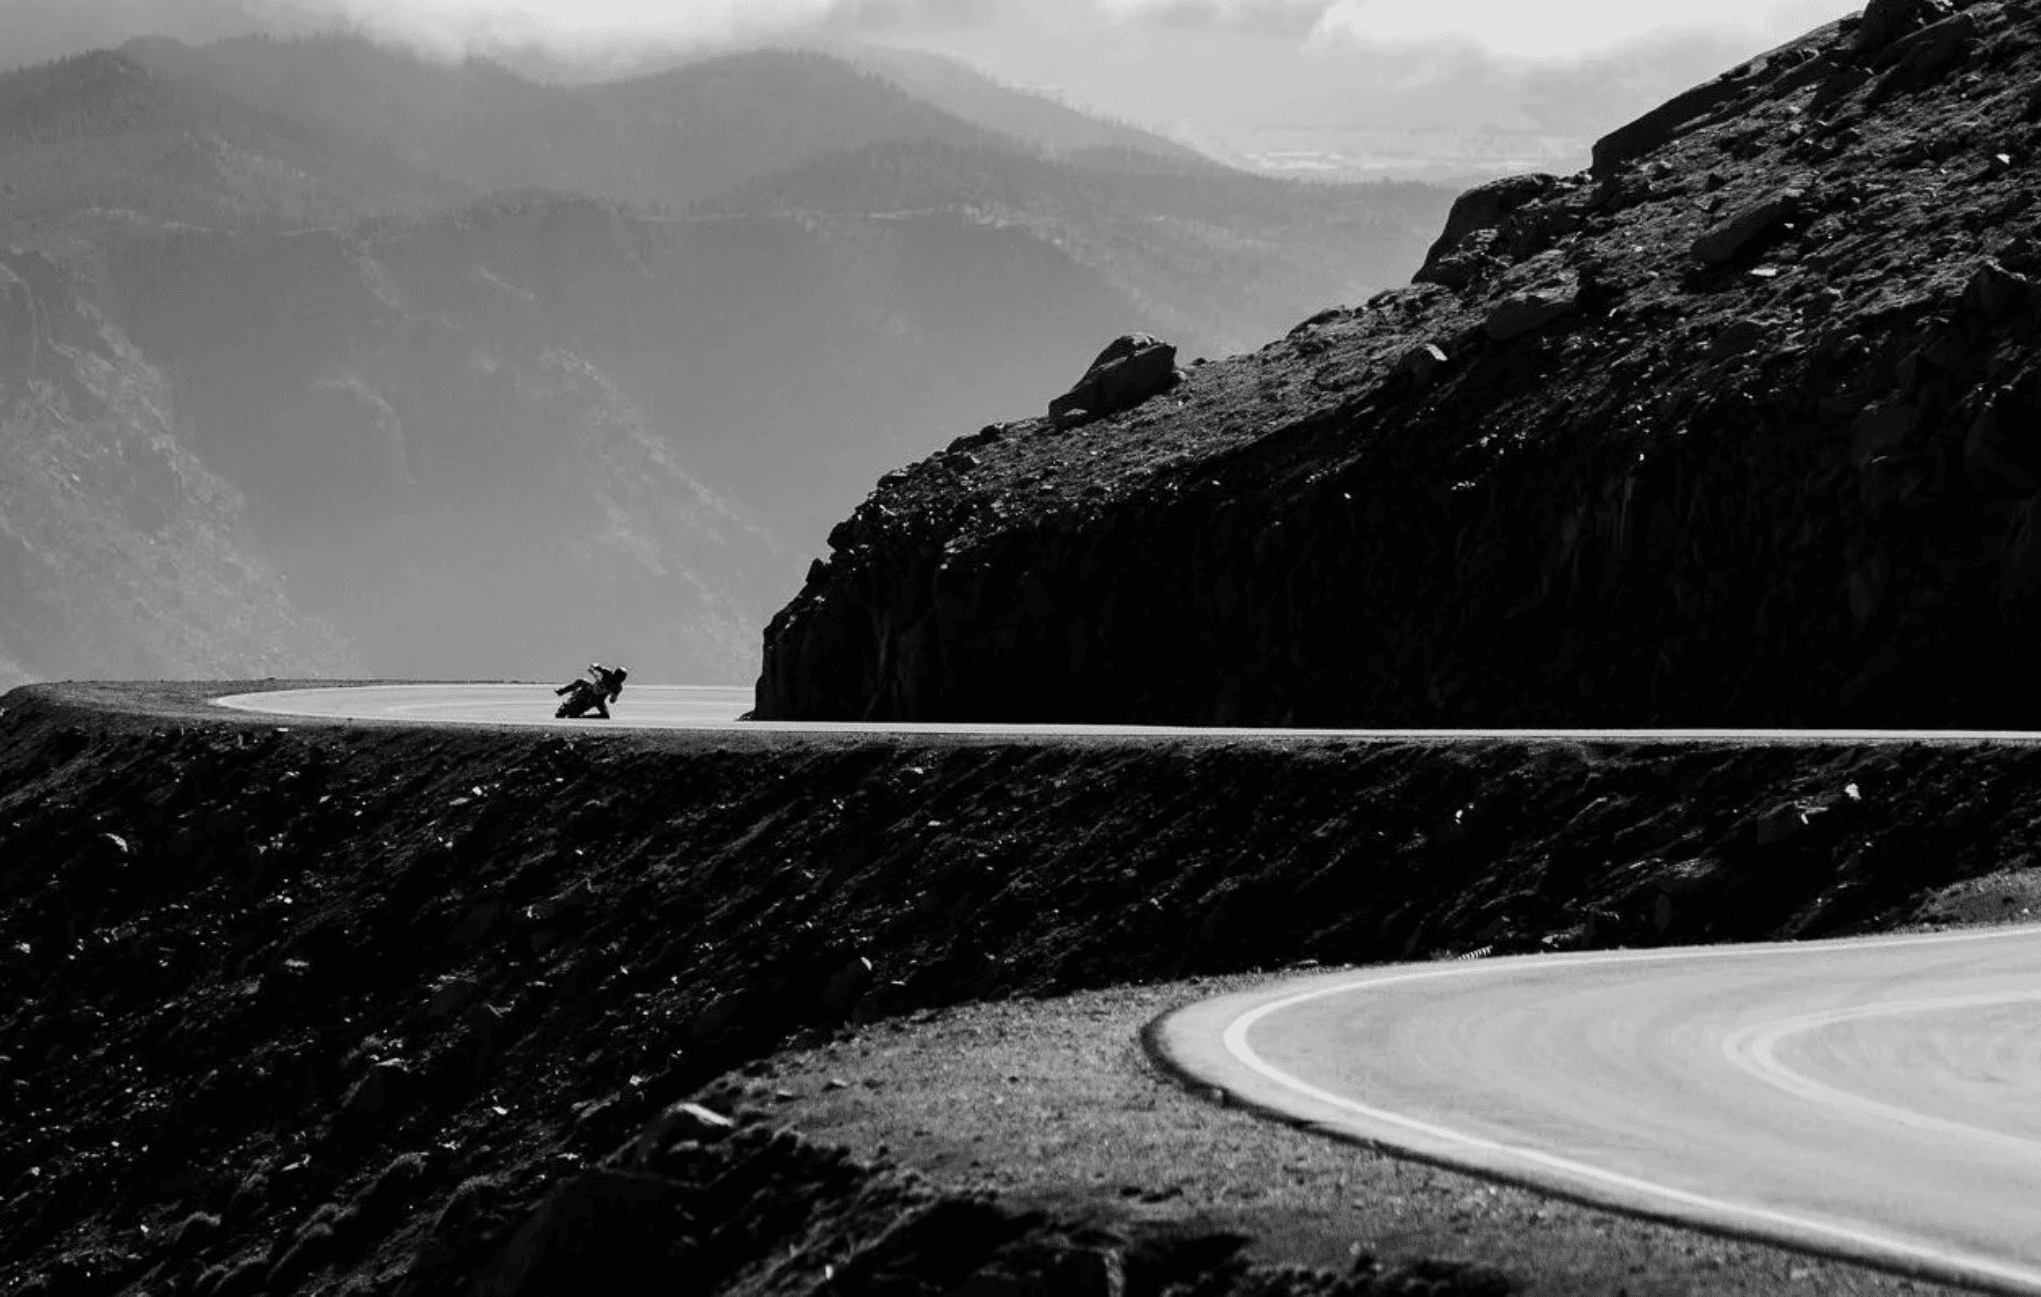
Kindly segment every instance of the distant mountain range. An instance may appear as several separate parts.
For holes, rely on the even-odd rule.
[[[815,51],[752,50],[595,85],[546,84],[484,60],[449,63],[353,37],[235,37],[201,46],[152,37],[0,77],[0,544],[0,671],[46,675],[250,674],[529,675],[568,670],[594,653],[630,661],[642,678],[740,680],[752,674],[764,612],[796,586],[824,531],[885,471],[987,421],[1033,414],[1115,333],[1166,332],[1194,355],[1248,344],[1281,322],[1399,280],[1417,263],[1451,196],[1426,186],[1314,187],[1245,176],[1134,128],[1094,120],[920,56],[857,62]]]

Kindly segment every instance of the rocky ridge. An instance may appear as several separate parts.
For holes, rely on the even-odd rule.
[[[2034,164],[2041,144],[2041,12],[2032,2],[1884,1],[1726,73],[1601,140],[1589,173],[1514,177],[1464,194],[1412,286],[1318,315],[1257,353],[1195,368],[1174,392],[1073,432],[1041,419],[992,426],[895,475],[831,535],[832,554],[768,630],[758,714],[773,718],[1031,719],[1300,724],[2041,724],[2041,696],[2025,657],[2041,591],[2041,289]]]
[[[1043,1275],[1118,1253],[1129,1294],[1160,1293],[1177,1281],[1138,1258],[1174,1247],[1196,1293],[1495,1292],[1494,1277],[1372,1242],[1384,1265],[1346,1276],[1256,1272],[1229,1240],[1163,1203],[1142,1217],[1178,1241],[1092,1228],[1120,1186],[1069,1182],[1056,1209],[912,1181],[911,1168],[858,1162],[767,1131],[779,1102],[755,1065],[788,1040],[858,1049],[858,1034],[937,1006],[1320,962],[1838,935],[1955,919],[1990,922],[2032,910],[2041,848],[2041,753],[2013,745],[1441,745],[1255,740],[909,742],[859,736],[608,734],[275,722],[207,707],[216,686],[36,686],[0,698],[0,1286],[11,1294],[564,1292],[580,1246],[634,1258],[654,1283],[698,1266],[718,1292],[812,1292],[860,1253],[900,1262],[895,1277],[851,1292],[951,1292],[971,1273]],[[895,1247],[947,1211],[969,1225],[945,1253]],[[693,1101],[748,1129],[727,1138],[674,1104]]]

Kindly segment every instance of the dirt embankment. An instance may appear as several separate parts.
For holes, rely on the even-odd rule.
[[[1092,1222],[916,1184],[908,1173],[756,1132],[708,1143],[642,1133],[667,1106],[779,1045],[919,1008],[1292,963],[1848,932],[1905,923],[1954,883],[1965,907],[2033,892],[1993,880],[2041,846],[2041,749],[1934,747],[1732,749],[1226,741],[1052,743],[605,735],[278,723],[206,714],[196,690],[35,686],[5,696],[0,736],[0,1275],[22,1292],[552,1291],[596,1249],[717,1277],[708,1291],[797,1291],[834,1266],[873,1292],[936,1291],[960,1275],[1120,1272],[1130,1293],[1201,1274],[1219,1291],[1332,1291],[1330,1276],[1270,1278],[1217,1236],[1128,1237]],[[1418,1279],[1394,1268],[1339,1279],[1351,1293]],[[1447,1269],[1448,1290],[1477,1290],[1494,1276]]]
[[[1602,141],[1593,173],[1504,180],[1464,195],[1412,287],[1319,315],[1256,353],[1197,368],[1172,393],[1073,432],[1039,419],[994,426],[887,480],[831,537],[833,552],[767,630],[759,712],[773,718],[1096,720],[1328,725],[1633,724],[2041,724],[2041,699],[2026,651],[2041,620],[2041,366],[2041,93],[2041,5],[1879,0],[1870,19],[1845,21],[1729,72]]]

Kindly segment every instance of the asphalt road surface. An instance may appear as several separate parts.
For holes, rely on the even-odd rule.
[[[1193,1005],[1156,1024],[1152,1041],[1181,1071],[1238,1101],[1331,1132],[1614,1206],[2002,1291],[2041,1292],[2041,928],[1921,937],[1500,959],[1326,974]]]
[[[1859,730],[1810,731],[1705,729],[1653,730],[1304,729],[1300,728],[1220,729],[1206,727],[976,723],[832,723],[739,721],[754,701],[750,688],[628,685],[609,719],[554,720],[558,700],[550,686],[535,684],[419,684],[323,687],[220,697],[215,703],[239,710],[289,716],[435,724],[536,725],[594,729],[738,729],[755,732],[919,734],[977,736],[1143,736],[1218,739],[1249,737],[1452,742],[1510,740],[1649,742],[1829,743],[2006,742],[2041,743],[2041,732]]]

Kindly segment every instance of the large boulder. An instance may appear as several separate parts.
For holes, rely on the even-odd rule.
[[[1950,13],[1950,7],[1941,0],[1870,0],[1855,31],[1852,44],[1856,51],[1866,53],[1881,49],[1904,35],[1945,17]]]
[[[1048,415],[1058,428],[1074,427],[1136,407],[1153,396],[1172,389],[1180,379],[1175,366],[1176,348],[1146,333],[1122,335],[1100,353],[1073,389],[1051,401]]]
[[[1519,208],[1548,195],[1560,184],[1556,176],[1539,173],[1502,178],[1470,189],[1457,198],[1449,213],[1444,231],[1429,250],[1424,264],[1413,277],[1413,283],[1435,283],[1456,289],[1463,286],[1466,279],[1453,268],[1472,237],[1481,231],[1494,229]]]

